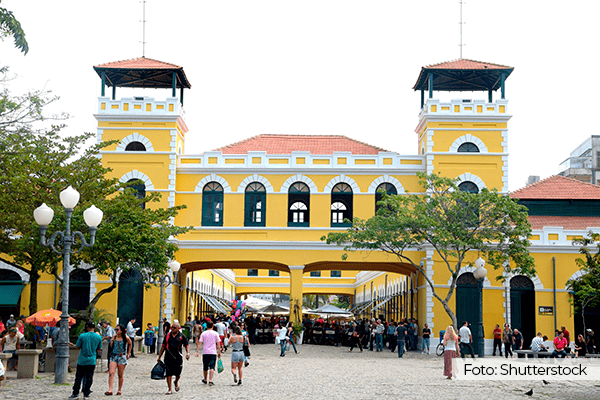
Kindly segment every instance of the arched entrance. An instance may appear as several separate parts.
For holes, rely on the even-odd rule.
[[[118,287],[118,302],[117,315],[120,324],[126,325],[131,318],[135,318],[136,320],[134,327],[142,327],[144,290],[144,284],[142,274],[136,270],[131,270],[122,273],[119,278]]]
[[[524,341],[523,344],[523,349],[528,349],[532,338],[536,335],[535,326],[535,290],[533,282],[529,278],[519,275],[510,279],[511,318],[511,325],[512,329],[517,329],[522,333]]]
[[[571,333],[571,340],[574,341],[578,334],[584,334],[584,326],[583,313],[585,313],[585,329],[591,329],[594,333],[595,337],[599,331],[600,333],[600,302],[591,306],[592,302],[587,301],[585,307],[582,311],[581,303],[582,305],[581,296],[575,296],[574,300],[574,304],[578,306],[574,319],[575,332]]]
[[[457,280],[456,293],[456,312],[458,328],[462,327],[463,322],[467,321],[472,334],[472,346],[475,353],[478,354],[478,343],[479,321],[480,323],[479,314],[480,295],[477,281],[471,272],[461,274]]]
[[[0,268],[0,316],[5,323],[11,314],[18,318],[20,307],[20,296],[24,286],[24,284],[19,274],[11,270]]]
[[[69,308],[79,311],[87,308],[90,301],[90,274],[88,271],[81,269],[75,269],[70,273],[69,292]]]

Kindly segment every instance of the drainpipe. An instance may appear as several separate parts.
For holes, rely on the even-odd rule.
[[[555,257],[552,258],[553,262],[553,288],[554,308],[554,326],[556,332],[557,326],[557,314],[556,287],[556,262]]]

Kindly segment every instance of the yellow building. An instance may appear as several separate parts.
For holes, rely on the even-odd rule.
[[[123,182],[141,180],[144,184],[136,186],[141,196],[148,190],[164,194],[160,206],[188,205],[172,222],[195,229],[175,239],[179,249],[175,257],[182,264],[174,285],[167,287],[164,311],[167,318],[184,320],[190,315],[227,311],[227,302],[233,298],[256,293],[289,293],[291,305],[301,304],[303,294],[349,295],[356,314],[397,320],[403,317],[416,317],[422,326],[426,321],[434,333],[451,323],[440,303],[435,301],[425,280],[412,266],[381,252],[353,252],[342,262],[343,249],[325,243],[319,239],[331,231],[347,229],[344,219],[356,217],[367,219],[375,214],[378,188],[392,194],[422,193],[416,172],[437,172],[460,180],[460,189],[474,191],[492,187],[508,195],[508,122],[511,117],[505,97],[505,81],[513,68],[463,59],[423,68],[414,89],[422,92],[422,107],[417,119],[416,140],[419,155],[403,155],[342,136],[261,135],[211,151],[184,155],[186,127],[182,105],[184,89],[191,87],[181,67],[146,58],[140,58],[95,66],[102,81],[102,94],[98,101],[98,141],[120,140],[102,152],[102,162]],[[529,341],[539,330],[551,337],[557,323],[574,332],[574,315],[565,281],[578,273],[575,263],[577,249],[568,242],[591,226],[534,225],[532,254],[536,260],[537,275],[533,279],[518,276],[497,282],[492,271],[485,280],[483,293],[486,346],[491,348],[493,326],[507,321],[520,328]],[[123,318],[137,316],[139,324],[158,320],[158,287],[145,291],[138,275],[120,276],[119,289],[104,297],[97,306]],[[451,305],[459,318],[477,326],[479,295],[470,266],[462,269]],[[413,260],[424,262],[427,274],[440,292],[447,290],[451,277],[432,249],[410,253]],[[116,87],[150,87],[171,90],[171,96],[160,100],[150,97],[116,98]],[[83,303],[108,284],[108,279],[93,274],[80,278]],[[459,99],[443,102],[433,97],[435,91],[488,91],[488,99]],[[54,283],[47,277],[40,282],[40,308],[52,306]],[[111,97],[105,96],[105,84],[113,88]],[[25,311],[27,301],[25,292],[19,306]],[[299,318],[292,305],[292,318]],[[499,98],[492,97],[499,90]]]

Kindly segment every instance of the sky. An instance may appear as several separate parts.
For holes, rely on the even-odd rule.
[[[49,111],[70,113],[65,134],[95,132],[100,80],[92,66],[104,63],[144,56],[182,66],[193,87],[184,94],[185,119],[190,130],[186,137],[186,154],[198,154],[260,134],[344,135],[404,155],[417,155],[417,127],[421,93],[412,90],[422,66],[460,58],[460,0],[362,0],[311,0],[145,1],[145,51],[142,45],[143,2],[136,0],[87,1],[3,0],[1,6],[13,11],[25,31],[30,50],[25,56],[14,48],[11,37],[0,41],[0,65],[8,66],[19,78],[9,83],[13,92],[45,88],[61,98]],[[539,175],[542,179],[559,172],[559,165],[575,147],[597,131],[594,127],[600,80],[595,77],[600,30],[596,27],[600,1],[470,0],[463,5],[463,58],[506,65],[516,68],[506,82],[509,120],[509,191],[523,187],[529,175]],[[456,93],[435,92],[434,96],[443,100],[454,98],[487,99],[487,92]],[[154,90],[143,93],[161,100],[170,95],[170,90]],[[117,89],[117,98],[133,95],[125,89]]]

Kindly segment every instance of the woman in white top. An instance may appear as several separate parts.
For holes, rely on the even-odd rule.
[[[277,331],[278,335],[277,338],[281,347],[281,352],[280,356],[282,357],[285,356],[286,340],[287,332],[287,328],[282,324],[280,328]]]
[[[452,379],[453,374],[453,370],[454,358],[461,355],[457,345],[459,338],[456,334],[452,326],[448,326],[445,333],[443,338],[444,352],[444,375],[448,379]]]

